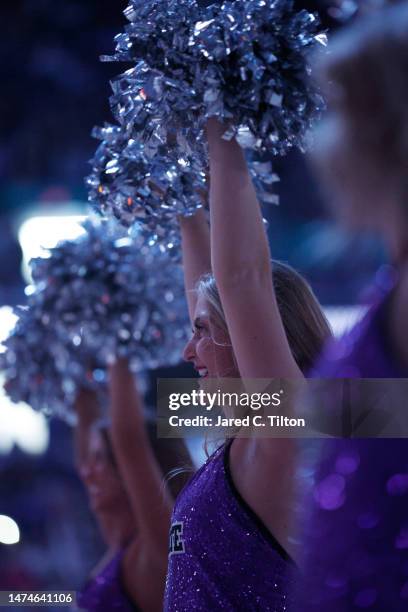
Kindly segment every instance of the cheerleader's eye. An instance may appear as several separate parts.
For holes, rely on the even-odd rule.
[[[203,326],[198,325],[194,325],[193,329],[192,327],[192,332],[193,336],[199,336],[201,335],[204,328],[203,327]]]
[[[206,326],[202,323],[200,319],[196,319],[194,322],[192,331],[194,335],[203,335],[207,330]]]

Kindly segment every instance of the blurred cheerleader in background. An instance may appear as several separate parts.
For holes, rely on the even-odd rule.
[[[323,378],[406,378],[408,374],[408,174],[408,6],[404,3],[361,21],[332,40],[331,52],[320,65],[321,80],[328,93],[329,111],[317,134],[316,161],[337,215],[354,229],[374,231],[388,250],[390,265],[383,267],[374,278],[371,308],[361,322],[343,338],[329,344],[311,374]],[[361,609],[402,611],[408,608],[408,555],[407,532],[408,500],[408,442],[403,439],[363,439],[359,440],[334,440],[327,443],[316,477],[311,521],[306,534],[304,563],[306,574],[295,609],[304,612],[327,609],[336,612]],[[395,416],[407,407],[394,402]]]
[[[156,440],[156,426],[144,420],[142,402],[126,362],[122,358],[110,368],[110,426],[99,419],[100,411],[96,395],[88,391],[80,392],[76,404],[78,423],[75,433],[76,461],[80,475],[88,490],[90,505],[99,525],[107,550],[105,555],[92,572],[90,578],[78,596],[78,608],[92,612],[111,610],[129,611],[133,610],[150,611],[161,610],[167,564],[169,520],[174,498],[189,476],[191,461],[182,440]],[[170,474],[178,467],[177,474]]]

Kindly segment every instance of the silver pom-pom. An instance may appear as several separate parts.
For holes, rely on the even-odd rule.
[[[5,351],[0,354],[0,369],[5,377],[5,391],[13,402],[25,402],[36,410],[62,417],[66,420],[70,421],[74,415],[72,410],[78,388],[79,380],[68,342],[56,341],[55,331],[49,326],[46,314],[41,318],[39,311],[33,312],[31,308],[18,308],[14,310],[18,318],[15,326],[8,339],[3,342]],[[92,386],[92,377],[88,374],[82,382],[82,386]]]
[[[64,241],[49,251],[49,258],[39,258],[32,261],[32,275],[37,289],[30,298],[30,305],[42,309],[69,340],[106,363],[118,356],[130,358],[130,367],[134,371],[175,363],[180,360],[180,344],[185,338],[186,313],[181,268],[175,265],[165,251],[148,243],[142,237],[129,235],[114,224],[105,221],[94,220],[85,222],[86,233],[74,241]]]
[[[307,56],[325,38],[319,31],[316,17],[304,10],[298,11],[291,0],[231,0],[203,7],[197,0],[150,0],[143,2],[132,0],[125,12],[129,22],[124,33],[116,36],[116,55],[104,59],[130,62],[134,65],[112,81],[111,107],[119,125],[95,130],[94,135],[103,140],[92,162],[92,173],[87,180],[90,203],[103,215],[117,217],[125,227],[138,222],[157,244],[179,246],[177,216],[193,214],[202,204],[208,162],[204,131],[206,120],[214,116],[226,124],[225,139],[235,138],[247,152],[249,168],[261,202],[277,203],[274,184],[277,179],[271,168],[271,154],[285,154],[293,145],[304,149],[304,136],[322,106],[322,99],[308,80],[309,68]]]
[[[181,351],[187,337],[187,313],[185,304],[181,269],[160,246],[149,245],[141,235],[131,235],[115,223],[93,219],[85,222],[86,233],[74,241],[64,241],[48,251],[46,257],[34,259],[31,263],[33,283],[29,291],[27,308],[21,312],[19,320],[9,339],[5,342],[6,350],[0,357],[0,367],[5,370],[7,392],[14,401],[25,401],[34,407],[62,416],[70,410],[79,387],[88,387],[95,390],[105,390],[107,380],[106,367],[118,357],[127,357],[132,371],[136,373],[180,361]]]
[[[103,128],[95,128],[93,135],[102,141],[92,161],[92,173],[85,179],[89,192],[89,201],[101,215],[118,218],[126,228],[136,222],[139,224],[139,231],[150,237],[150,241],[156,242],[173,253],[178,253],[176,247],[179,242],[177,216],[189,216],[202,206],[205,189],[205,172],[201,170],[202,166],[192,155],[184,155],[175,147],[170,147],[157,140],[154,152],[142,143],[132,138],[130,128],[108,125]]]
[[[231,0],[203,7],[195,0],[154,0],[143,2],[132,0],[125,12],[130,23],[123,34],[116,36],[116,52],[114,56],[102,58],[135,63],[133,71],[127,71],[114,82],[113,108],[116,116],[121,122],[143,127],[142,138],[148,142],[156,124],[176,132],[182,130],[185,141],[193,148],[208,117],[214,116],[229,125],[224,137],[235,137],[243,148],[274,154],[283,154],[294,145],[303,148],[305,134],[322,105],[322,100],[307,78],[310,71],[307,56],[325,38],[318,30],[317,18],[304,10],[297,10],[292,0]],[[149,129],[148,115],[153,119]],[[129,87],[129,77],[133,80],[133,86]]]

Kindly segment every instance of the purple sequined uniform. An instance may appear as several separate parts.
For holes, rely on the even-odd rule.
[[[131,602],[124,589],[121,578],[121,562],[123,557],[124,551],[119,551],[101,571],[97,576],[90,579],[86,584],[82,591],[78,592],[77,601],[78,609],[90,612],[137,612],[137,607]]]
[[[169,560],[165,599],[165,610],[169,612],[214,611],[220,610],[233,611],[267,611],[282,612],[287,609],[288,595],[295,567],[284,551],[266,528],[241,497],[232,480],[229,468],[229,451],[231,444],[227,443],[217,450],[201,468],[178,496],[173,513],[170,535]]]
[[[365,610],[372,612],[400,612],[408,610],[408,441],[404,439],[338,439],[327,442],[317,470],[312,502],[312,518],[308,526],[305,539],[306,555],[305,563],[306,573],[300,587],[294,608],[295,612],[319,612],[323,610],[338,612]],[[366,316],[352,331],[339,341],[330,344],[311,375],[323,378],[396,378],[408,376],[393,356],[387,331],[388,287],[384,287]]]

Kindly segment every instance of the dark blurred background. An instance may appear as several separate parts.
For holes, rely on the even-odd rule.
[[[24,302],[24,286],[27,281],[22,274],[23,248],[25,259],[35,254],[39,243],[71,236],[72,216],[86,214],[86,194],[83,180],[96,145],[90,136],[92,126],[111,120],[108,101],[110,93],[109,79],[123,70],[120,64],[99,63],[99,55],[113,51],[113,36],[122,29],[125,22],[122,12],[127,3],[102,0],[15,0],[0,7],[2,31],[0,41],[2,94],[0,100],[0,334],[3,339],[13,323],[9,307]],[[11,406],[4,395],[0,395],[0,590],[43,589],[78,589],[103,548],[88,508],[86,496],[73,467],[71,430],[63,423],[46,420],[26,407]],[[275,164],[281,179],[279,191],[282,205],[265,209],[273,256],[288,261],[307,276],[328,312],[335,328],[339,330],[350,322],[356,313],[347,306],[355,303],[373,272],[383,262],[383,255],[370,239],[357,239],[340,232],[329,219],[321,196],[301,154],[295,152]],[[299,0],[299,5],[319,12],[323,23],[330,31],[353,19],[359,8],[352,0],[334,2]],[[164,370],[165,375],[187,375],[188,369]],[[8,544],[10,533],[17,533],[14,544]]]

